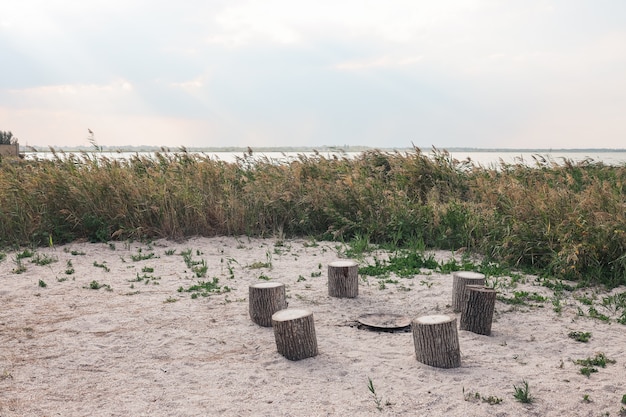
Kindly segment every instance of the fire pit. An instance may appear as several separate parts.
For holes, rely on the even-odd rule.
[[[357,318],[357,322],[360,324],[359,328],[375,331],[390,332],[406,332],[410,331],[411,319],[407,317],[398,314],[377,312],[378,313],[370,313],[362,315]]]

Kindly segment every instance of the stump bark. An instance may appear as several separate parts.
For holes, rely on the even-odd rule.
[[[358,296],[358,265],[355,261],[337,261],[333,262],[328,265],[328,287],[329,295],[333,297],[344,298],[354,298]]]
[[[460,329],[470,331],[474,333],[489,336],[491,333],[491,329],[496,297],[496,290],[482,286],[468,285],[465,290],[466,294],[466,299],[461,313],[460,324]]]
[[[272,317],[272,321],[277,349],[279,353],[288,359],[295,361],[314,356],[318,354],[317,342],[312,311],[303,309],[285,309],[275,313]]]
[[[418,361],[427,365],[440,368],[454,368],[459,367],[461,363],[456,318],[445,315],[420,316],[412,321],[412,330],[416,357]]]
[[[251,320],[261,326],[268,327],[272,327],[272,315],[276,312],[287,308],[287,304],[285,296],[285,288],[284,284],[276,282],[265,282],[254,284],[249,286],[249,313]]]
[[[453,311],[458,313],[462,310],[465,299],[465,287],[468,285],[485,285],[485,278],[484,274],[468,271],[458,271],[453,273],[452,305]]]

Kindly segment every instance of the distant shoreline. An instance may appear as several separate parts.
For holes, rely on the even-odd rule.
[[[320,152],[351,153],[372,151],[391,152],[411,152],[416,149],[412,147],[394,148],[355,146],[332,146],[304,147],[193,147],[145,146],[101,146],[97,149],[93,146],[79,146],[79,147],[24,145],[21,151],[30,153],[71,152],[133,153],[138,152],[142,153],[151,152],[195,152],[214,153],[239,152],[243,153],[272,152],[294,153],[301,152]],[[425,148],[416,147],[423,152],[429,152],[433,150],[452,152],[482,152],[505,153],[521,152],[526,153],[540,153],[538,154],[565,152],[571,153],[600,152],[626,152],[626,148],[505,148],[489,148],[455,147],[443,148],[433,147]]]

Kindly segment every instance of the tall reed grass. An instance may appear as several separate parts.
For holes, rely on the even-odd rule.
[[[9,159],[0,160],[0,246],[8,246],[70,242],[79,238],[94,241],[153,238],[181,239],[195,235],[309,236],[347,241],[356,237],[390,245],[452,249],[466,248],[513,266],[534,268],[557,277],[610,285],[626,284],[626,166],[607,166],[593,161],[556,163],[538,159],[535,167],[517,164],[488,168],[452,159],[447,152],[434,150],[429,156],[417,149],[407,153],[367,152],[354,159],[302,156],[285,162],[247,155],[230,164],[206,156],[179,152],[115,159],[89,154],[56,154],[54,159],[33,161]]]

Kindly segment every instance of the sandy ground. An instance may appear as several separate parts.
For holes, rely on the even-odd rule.
[[[491,337],[459,330],[462,367],[448,370],[429,367],[416,361],[411,332],[382,333],[359,328],[355,322],[360,315],[375,312],[399,313],[413,318],[429,314],[450,314],[452,277],[429,272],[388,284],[382,290],[376,277],[361,277],[358,299],[338,299],[327,296],[327,264],[340,258],[345,248],[336,243],[299,240],[224,238],[197,238],[181,243],[170,242],[97,244],[81,243],[36,250],[36,256],[58,260],[43,267],[23,258],[24,273],[16,274],[16,252],[9,253],[0,264],[0,416],[368,416],[391,415],[422,416],[619,416],[622,396],[626,393],[626,326],[577,315],[579,304],[568,294],[560,314],[554,313],[551,302],[516,307],[497,301]],[[285,284],[290,308],[305,308],[313,311],[319,349],[317,357],[294,362],[278,355],[272,328],[259,327],[248,316],[248,287],[262,276]],[[216,277],[225,292],[193,298],[190,292],[178,292],[199,282],[180,254],[189,249],[193,261],[206,261],[208,281]],[[593,356],[600,351],[615,362],[586,378],[573,361]],[[513,398],[513,385],[520,386],[525,379],[536,401],[524,405]],[[551,292],[529,278],[515,289],[551,296]],[[572,331],[592,332],[589,343],[580,343],[567,336]],[[494,406],[475,397],[499,397],[502,402]],[[368,389],[368,378],[372,380],[381,409]],[[361,264],[386,254],[377,253],[360,260]],[[449,259],[453,253],[436,252],[438,259]],[[104,286],[98,290],[90,288],[93,281]]]

